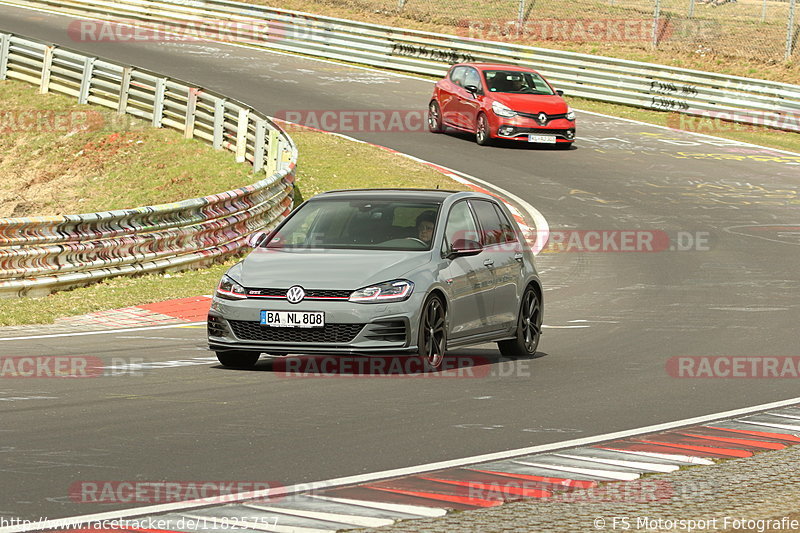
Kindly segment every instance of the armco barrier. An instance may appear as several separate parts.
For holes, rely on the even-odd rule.
[[[618,59],[383,26],[223,0],[1,0],[0,4],[45,8],[67,14],[124,23],[216,39],[245,42],[251,45],[421,74],[441,76],[449,64],[460,61],[496,61],[533,66],[570,95],[646,108],[727,119],[743,123],[764,125],[800,133],[800,86]]]
[[[85,55],[38,41],[0,33],[0,80],[10,79],[21,80],[37,85],[41,92],[53,91],[75,97],[79,103],[95,104],[145,119],[154,126],[178,129],[187,138],[196,138],[210,143],[215,148],[233,151],[238,162],[248,161],[263,178],[251,185],[214,195],[167,204],[104,212],[75,215],[0,219],[0,297],[45,294],[55,289],[79,285],[117,275],[176,269],[204,264],[235,252],[247,244],[248,237],[254,232],[271,228],[291,209],[297,150],[290,137],[264,115],[225,96],[144,70]]]

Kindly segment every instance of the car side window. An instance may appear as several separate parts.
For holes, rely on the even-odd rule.
[[[471,211],[466,201],[460,201],[451,208],[449,213],[445,230],[446,245],[451,249],[454,243],[461,240],[479,241],[477,226]]]
[[[517,241],[517,237],[512,225],[510,221],[505,213],[499,206],[495,204],[494,207],[500,220],[501,227],[502,233],[502,242],[510,243]]]
[[[487,201],[475,200],[472,204],[479,221],[481,229],[480,234],[482,238],[481,241],[484,246],[489,246],[504,243],[504,233],[500,218],[493,204]]]
[[[466,71],[464,81],[464,86],[472,85],[476,87],[480,90],[482,90],[482,86],[480,76],[477,70],[473,68],[467,68]]]
[[[464,79],[465,75],[468,67],[454,67],[450,74],[450,80],[455,84],[461,87],[465,86]]]

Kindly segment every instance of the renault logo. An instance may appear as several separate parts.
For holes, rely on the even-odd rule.
[[[539,113],[537,119],[539,123],[539,124],[543,125],[546,124],[548,118],[546,114],[544,112],[540,112],[542,113]]]
[[[305,292],[303,288],[299,286],[292,286],[287,292],[286,296],[287,300],[291,303],[298,303],[303,300],[305,296]]]

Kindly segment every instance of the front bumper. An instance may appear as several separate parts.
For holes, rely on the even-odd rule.
[[[280,300],[257,300],[251,299],[235,301],[214,298],[208,317],[208,345],[212,351],[247,351],[278,354],[296,353],[307,354],[375,354],[386,355],[414,353],[417,349],[417,332],[420,305],[413,294],[408,301],[383,304],[360,304],[348,302],[305,302],[293,304]],[[325,328],[275,328],[260,325],[260,310],[283,311],[323,311],[325,315]]]
[[[572,142],[575,140],[576,130],[575,122],[564,119],[556,119],[549,122],[544,125],[540,125],[536,120],[530,118],[517,116],[510,118],[495,117],[494,123],[490,124],[492,137],[500,139],[505,139],[523,141],[528,141],[530,135],[554,135],[556,138],[556,142]]]

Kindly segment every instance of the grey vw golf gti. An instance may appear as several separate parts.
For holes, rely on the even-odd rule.
[[[223,276],[214,296],[208,318],[208,344],[223,365],[242,368],[254,366],[261,353],[276,355],[330,353],[420,357],[427,368],[440,368],[447,349],[486,342],[497,342],[502,355],[511,357],[534,354],[540,338],[543,313],[542,288],[534,266],[534,258],[516,223],[503,204],[489,195],[472,192],[397,189],[336,191],[320,194],[300,205],[245,258]]]

